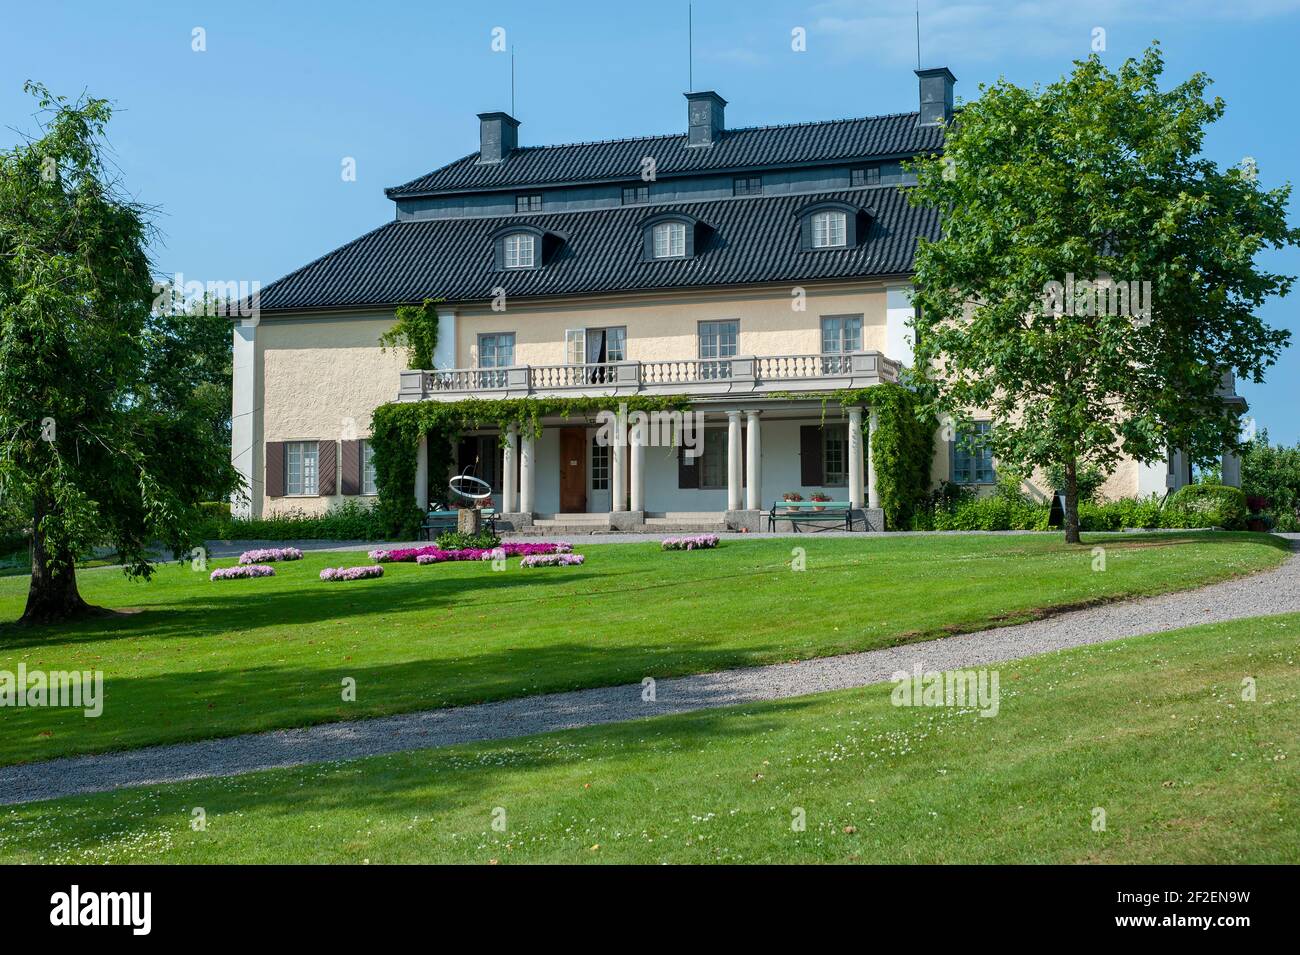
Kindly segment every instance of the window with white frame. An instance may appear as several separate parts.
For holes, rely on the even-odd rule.
[[[972,423],[969,429],[959,430],[955,436],[953,448],[953,482],[959,484],[991,484],[995,482],[995,473],[991,449],[988,445],[987,437],[991,427],[990,421],[977,421]]]
[[[593,435],[591,455],[591,490],[596,491],[610,490],[610,445],[599,443],[597,437]]]
[[[513,233],[504,238],[504,265],[506,269],[513,269],[532,268],[535,263],[535,237],[528,233]]]
[[[685,256],[685,249],[686,227],[684,223],[678,222],[665,222],[657,224],[653,227],[653,255],[655,259],[666,258],[680,258]]]
[[[515,333],[479,334],[478,365],[480,369],[504,369],[514,365]],[[480,372],[480,387],[504,387],[507,380],[507,372],[503,371]]]
[[[846,212],[833,210],[814,213],[812,217],[812,235],[814,248],[827,248],[844,247],[846,243]]]
[[[376,473],[374,462],[374,448],[371,440],[363,440],[360,445],[361,469],[362,473],[361,490],[362,495],[377,495]]]
[[[699,377],[703,379],[728,378],[731,374],[731,363],[729,359],[737,354],[738,330],[738,320],[708,321],[699,323],[699,356],[701,360],[699,368]]]
[[[847,486],[848,470],[848,433],[847,426],[828,426],[822,428],[823,449],[823,485],[828,486]]]
[[[286,493],[291,496],[309,496],[318,494],[318,444],[314,441],[287,442],[285,447]]]
[[[823,365],[823,374],[844,374],[849,372],[851,359],[847,356],[862,350],[862,315],[844,315],[842,316],[823,316],[821,320]]]

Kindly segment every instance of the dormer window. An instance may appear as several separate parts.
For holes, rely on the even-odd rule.
[[[563,242],[563,236],[532,226],[523,224],[503,227],[492,234],[495,268],[499,270],[525,270],[541,268],[554,257]]]
[[[681,222],[671,221],[657,224],[653,227],[653,257],[657,259],[672,258],[684,258],[686,253],[686,225]]]
[[[805,251],[823,251],[855,248],[867,234],[873,214],[870,210],[844,201],[835,200],[811,203],[798,211],[800,223],[800,248]]]
[[[812,217],[813,248],[837,248],[846,246],[847,216],[845,212],[834,210],[814,213]]]
[[[649,189],[645,184],[640,186],[626,186],[622,188],[622,205],[644,204],[649,202]]]
[[[869,166],[865,167],[853,168],[851,171],[851,187],[859,187],[879,185],[881,180],[881,171],[879,166]]]
[[[525,233],[513,233],[505,237],[504,244],[504,268],[509,269],[533,268],[535,263],[535,236]]]
[[[542,196],[539,192],[532,194],[522,194],[516,195],[516,213],[537,212],[542,210]]]

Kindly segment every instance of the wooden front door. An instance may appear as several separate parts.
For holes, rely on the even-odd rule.
[[[586,509],[586,428],[563,428],[560,432],[560,512],[565,513],[584,513]]]

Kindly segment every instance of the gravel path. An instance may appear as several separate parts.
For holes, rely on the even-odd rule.
[[[1042,620],[899,647],[826,658],[656,681],[656,702],[643,701],[641,684],[584,690],[358,721],[42,762],[0,768],[0,804],[11,804],[128,787],[238,774],[267,769],[519,736],[863,686],[886,681],[898,670],[910,671],[917,665],[928,671],[982,666],[1047,652],[1206,623],[1300,611],[1300,557],[1297,553],[1275,570],[1192,590],[1065,613]]]

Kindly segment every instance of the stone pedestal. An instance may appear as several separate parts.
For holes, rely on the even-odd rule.
[[[468,508],[458,509],[458,517],[457,528],[460,533],[470,535],[477,535],[481,529],[481,513],[478,509]]]

